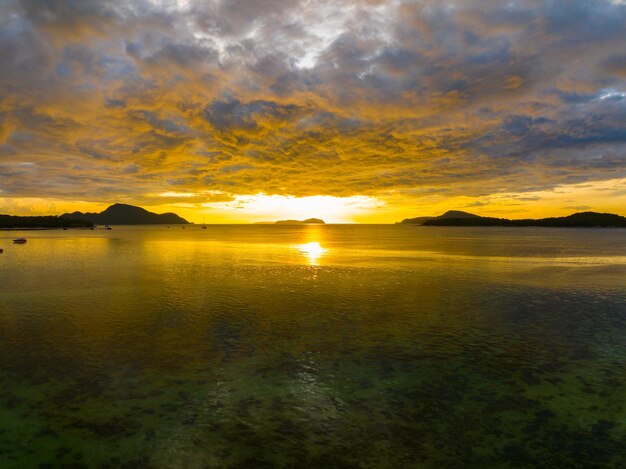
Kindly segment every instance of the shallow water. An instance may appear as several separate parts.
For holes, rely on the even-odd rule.
[[[204,231],[198,227],[115,227],[111,229],[0,233],[0,384],[0,468],[58,467],[422,467],[623,467],[626,462],[626,230],[522,228],[444,228],[395,225],[335,225],[321,226],[209,225]],[[11,238],[27,236],[27,245],[12,245]]]

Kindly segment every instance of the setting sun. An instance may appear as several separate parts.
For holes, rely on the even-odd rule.
[[[218,213],[223,212],[221,215],[239,212],[239,216],[244,216],[251,221],[261,221],[285,219],[303,219],[323,216],[326,222],[335,223],[345,223],[354,222],[356,217],[366,214],[383,205],[381,201],[371,197],[359,196],[346,197],[318,196],[300,197],[260,194],[245,196],[234,196],[234,200],[225,202],[206,203],[202,205],[208,213]]]

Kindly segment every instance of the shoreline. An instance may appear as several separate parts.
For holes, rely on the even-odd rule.
[[[34,231],[55,230],[90,230],[90,227],[65,227],[67,228],[61,227],[13,227],[9,228],[0,228],[0,231]]]

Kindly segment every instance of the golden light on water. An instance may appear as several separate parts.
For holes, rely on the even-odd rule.
[[[323,248],[318,242],[308,242],[310,243],[300,244],[294,247],[302,254],[307,257],[308,262],[312,265],[316,265],[318,260],[323,254],[327,252],[327,249]]]

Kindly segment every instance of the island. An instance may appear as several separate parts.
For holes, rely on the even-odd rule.
[[[310,219],[302,220],[303,221],[297,220],[282,220],[274,222],[274,224],[279,225],[300,225],[319,224],[324,224],[326,223],[322,220],[317,218],[308,218]]]
[[[46,216],[17,216],[4,214],[0,214],[0,229],[27,229],[31,230],[40,229],[53,229],[76,228],[88,228],[93,227],[93,223],[87,220],[71,218],[72,217]]]
[[[191,223],[174,213],[169,212],[161,214],[157,214],[136,206],[118,203],[115,203],[100,213],[86,212],[87,213],[77,212],[62,214],[61,218],[87,221],[99,225],[136,225],[159,224],[189,224]]]
[[[427,216],[412,218],[405,219],[400,222],[397,222],[397,224],[410,224],[421,225],[428,221],[435,219],[458,219],[479,218],[479,216],[466,212],[455,210],[450,210],[439,216],[435,217],[431,216]]]
[[[488,217],[479,216],[465,212],[451,211],[437,217],[422,217],[402,220],[401,224],[414,224],[426,226],[483,226],[488,227],[492,226],[509,227],[561,227],[565,228],[574,227],[601,227],[626,228],[626,217],[609,213],[587,212],[580,212],[567,216],[536,219],[515,219]],[[461,214],[464,216],[454,216],[455,213]]]

